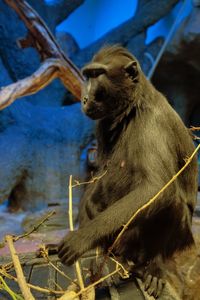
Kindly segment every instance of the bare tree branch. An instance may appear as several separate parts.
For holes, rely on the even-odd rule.
[[[62,64],[61,60],[57,59],[46,59],[41,65],[39,69],[34,73],[30,76],[16,82],[0,89],[0,109],[3,109],[13,103],[16,99],[24,96],[33,94],[37,92],[47,86],[51,81],[57,77],[61,79],[65,86],[70,86],[73,90],[73,94],[77,96],[80,100],[80,91],[77,87],[76,83],[73,82],[73,78],[66,74],[67,72],[67,67]]]
[[[1,89],[0,94],[0,110],[11,104],[17,98],[35,93],[48,85],[51,81],[57,77],[59,77],[62,82],[77,99],[80,99],[81,95],[81,85],[83,78],[78,68],[66,57],[50,31],[46,25],[34,9],[31,8],[25,0],[4,0],[8,5],[14,9],[23,21],[28,29],[28,34],[26,38],[20,40],[19,43],[22,48],[29,47],[34,47],[39,53],[42,61],[44,61],[38,70],[30,76],[26,78]]]
[[[0,89],[0,109],[4,109],[5,108],[11,104],[18,98],[20,98],[26,95],[30,95],[40,90],[46,86],[54,79],[58,76],[58,67],[59,65],[58,60],[53,59],[49,59],[44,62],[37,71],[30,76],[16,82]]]
[[[13,242],[13,237],[9,235],[7,235],[6,238],[10,252],[12,258],[16,273],[19,285],[22,293],[25,300],[33,300],[35,299],[32,294],[26,282],[20,262],[19,258],[15,249]]]

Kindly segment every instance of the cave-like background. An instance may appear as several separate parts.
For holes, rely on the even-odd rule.
[[[93,54],[101,47],[106,44],[119,43],[126,47],[138,58],[145,73],[151,79],[155,86],[167,96],[171,104],[179,114],[187,126],[200,126],[200,1],[194,0],[179,1],[175,0],[108,0],[26,0],[37,11],[52,31],[64,51],[76,66],[80,68],[91,59]],[[20,212],[19,219],[23,219],[24,215],[21,211],[33,211],[66,201],[68,190],[68,178],[71,173],[76,179],[83,180],[86,172],[87,162],[87,152],[94,138],[94,123],[85,117],[80,110],[80,103],[75,102],[73,97],[59,81],[55,80],[51,85],[34,95],[22,98],[0,112],[0,199],[2,215],[0,219],[0,225],[4,224],[8,217],[7,211]],[[0,88],[32,74],[40,64],[39,55],[34,48],[20,49],[17,44],[17,40],[26,35],[27,29],[15,12],[2,0],[0,0]],[[75,203],[79,196],[78,190],[75,194]]]

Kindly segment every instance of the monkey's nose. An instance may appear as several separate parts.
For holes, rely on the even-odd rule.
[[[88,96],[84,96],[83,99],[83,103],[85,106],[88,101]]]

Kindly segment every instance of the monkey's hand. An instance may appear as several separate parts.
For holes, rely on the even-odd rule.
[[[82,254],[88,250],[88,247],[86,241],[83,237],[81,230],[76,230],[78,231],[72,231],[67,234],[61,241],[58,246],[58,256],[63,264],[70,265],[74,263]]]

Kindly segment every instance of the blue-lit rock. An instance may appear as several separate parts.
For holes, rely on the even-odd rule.
[[[20,100],[1,112],[2,116],[0,140],[0,203],[9,198],[11,206],[21,207],[25,209],[35,209],[44,207],[50,202],[56,202],[67,198],[68,190],[68,182],[70,173],[77,179],[84,178],[85,168],[85,160],[81,160],[84,149],[90,143],[92,134],[94,129],[94,123],[85,117],[81,111],[79,103],[70,106],[55,108],[34,106],[26,101]],[[10,126],[6,128],[3,120],[10,121]]]

